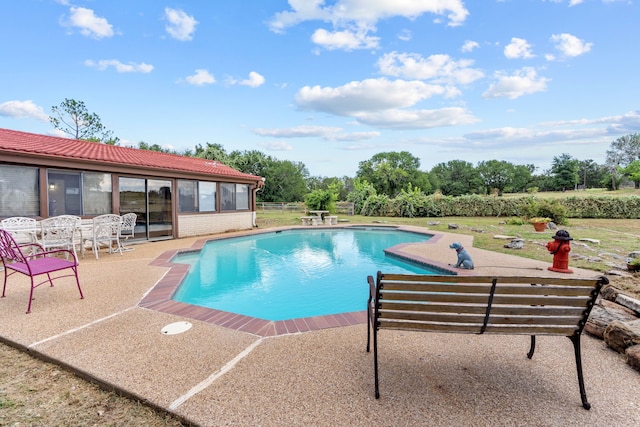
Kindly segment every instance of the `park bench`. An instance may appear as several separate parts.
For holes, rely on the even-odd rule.
[[[582,406],[590,410],[585,391],[582,368],[580,338],[587,319],[602,286],[609,282],[605,277],[589,279],[581,278],[562,278],[426,275],[386,274],[378,271],[376,280],[368,275],[369,293],[368,305],[367,352],[373,335],[375,397],[379,399],[378,360],[378,330],[383,329],[450,333],[489,334],[522,334],[531,336],[530,347],[527,357],[531,359],[534,353],[536,335],[556,335],[567,336],[573,344]]]

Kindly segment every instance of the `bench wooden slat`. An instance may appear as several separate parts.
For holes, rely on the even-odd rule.
[[[421,323],[406,321],[389,321],[380,319],[380,328],[402,330],[427,331],[449,333],[471,333],[480,334],[481,330],[482,324],[470,324],[432,323]],[[568,336],[573,334],[576,330],[578,326],[559,326],[551,325],[547,326],[535,325],[520,325],[508,326],[504,325],[496,326],[488,324],[484,333],[523,335],[561,335]]]
[[[426,308],[424,303],[414,303],[386,301],[382,303],[383,310],[389,310],[422,311],[427,310],[431,312],[486,314],[486,303],[482,305],[456,304],[449,304],[429,303]],[[515,306],[503,305],[497,306],[493,305],[491,312],[492,314],[505,315],[529,315],[552,316],[571,316],[569,315],[581,316],[584,311],[584,306],[571,307],[555,306]]]
[[[379,312],[379,318],[385,320],[387,317],[391,319],[408,320],[424,322],[443,322],[455,324],[458,323],[476,323],[483,324],[485,317],[484,315],[476,314],[442,313],[418,312],[397,312],[384,310]],[[583,315],[565,316],[556,316],[552,317],[546,316],[502,316],[493,314],[489,317],[488,324],[496,324],[531,325],[535,324],[544,325],[570,325],[577,326]]]
[[[441,282],[448,283],[462,283],[491,284],[493,279],[497,279],[497,282],[501,284],[539,284],[569,286],[584,286],[593,288],[594,284],[597,279],[585,278],[532,277],[506,276],[460,276],[434,275],[435,276],[426,275],[389,274],[385,273],[381,283],[397,281],[404,282],[413,282],[436,283]]]
[[[438,302],[487,304],[490,295],[472,294],[444,293],[419,293],[387,292],[383,291],[379,293],[383,300],[394,301],[411,301]],[[541,296],[516,296],[494,295],[493,302],[494,305],[506,304],[515,305],[544,305],[567,306],[584,306],[591,298],[587,296],[571,297],[545,295]]]

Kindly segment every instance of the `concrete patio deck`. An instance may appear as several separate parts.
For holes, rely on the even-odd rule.
[[[27,280],[11,276],[6,297],[0,300],[0,340],[67,367],[84,376],[173,413],[194,424],[204,426],[371,426],[449,426],[453,425],[492,426],[530,425],[535,426],[640,426],[640,375],[601,341],[585,334],[582,341],[583,365],[587,395],[593,407],[589,412],[581,407],[572,344],[564,337],[539,337],[534,359],[527,359],[528,336],[489,336],[387,332],[380,333],[380,400],[373,398],[373,354],[365,352],[366,332],[365,315],[356,313],[346,326],[316,323],[314,330],[284,334],[267,332],[255,334],[214,324],[196,308],[174,312],[160,311],[171,303],[142,304],[164,284],[172,284],[183,272],[169,272],[168,259],[177,250],[200,246],[204,240],[243,234],[231,234],[139,244],[126,254],[103,255],[97,261],[89,254],[80,263],[79,272],[85,299],[80,301],[74,282],[63,279],[53,288],[45,286],[36,289],[31,314],[25,314],[29,289]],[[475,249],[471,236],[438,233],[427,242],[408,245],[398,250],[405,255],[442,267],[455,260],[455,253],[448,245],[459,240],[472,255],[477,269],[465,273],[483,275],[564,276],[547,270],[548,263]],[[165,325],[187,320],[194,326],[186,332],[170,336],[160,332]],[[574,269],[574,276],[596,277],[593,271]],[[366,277],[363,277],[363,308],[367,297]]]

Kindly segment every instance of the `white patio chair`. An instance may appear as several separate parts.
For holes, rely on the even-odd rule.
[[[125,251],[129,251],[135,249],[130,247],[125,247],[124,242],[128,240],[129,238],[133,238],[135,234],[135,228],[137,220],[137,213],[128,213],[121,216],[121,224],[119,245],[121,250]]]
[[[80,228],[81,217],[72,215],[61,215],[44,219],[40,221],[40,234],[38,242],[46,252],[51,248],[61,248],[71,250],[77,258],[76,246],[80,246],[82,255],[84,257],[84,252],[79,226]]]
[[[1,228],[9,232],[18,244],[28,244],[36,242],[37,228],[37,223],[34,218],[24,217],[12,217],[1,220],[0,227]]]
[[[121,216],[114,214],[104,214],[93,218],[92,237],[86,240],[92,241],[92,249],[95,255],[96,259],[99,259],[99,253],[101,246],[106,246],[111,254],[112,253],[118,250],[122,256],[122,249],[119,244],[121,224]]]

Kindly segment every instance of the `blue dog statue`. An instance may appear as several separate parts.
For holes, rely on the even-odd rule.
[[[455,249],[457,253],[457,262],[454,266],[455,268],[470,269],[474,269],[474,265],[471,257],[467,251],[464,248],[461,243],[455,242],[450,245],[450,248]]]

